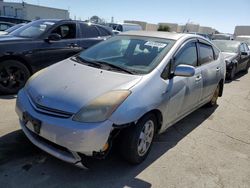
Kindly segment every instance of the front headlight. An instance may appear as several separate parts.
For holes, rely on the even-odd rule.
[[[74,115],[73,119],[74,121],[83,122],[99,122],[107,120],[111,115],[119,106],[131,93],[130,91],[126,90],[118,90],[116,91],[112,91],[105,94],[95,99],[89,104],[85,107],[82,108],[79,112]]]

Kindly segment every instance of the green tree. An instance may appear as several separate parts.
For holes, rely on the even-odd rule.
[[[158,30],[158,31],[162,31],[169,32],[170,31],[170,27],[167,25],[159,25]]]

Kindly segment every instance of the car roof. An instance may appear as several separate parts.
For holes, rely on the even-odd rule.
[[[153,37],[157,38],[161,38],[168,39],[177,40],[185,36],[192,36],[191,34],[177,33],[166,32],[154,31],[127,31],[129,32],[124,32],[119,34],[119,35],[123,35],[138,36]],[[196,35],[195,37],[197,37]]]

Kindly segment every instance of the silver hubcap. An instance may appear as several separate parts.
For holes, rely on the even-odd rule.
[[[144,156],[147,152],[152,142],[154,134],[154,122],[152,120],[148,120],[144,125],[142,131],[141,131],[138,143],[138,147],[137,149],[139,156]]]

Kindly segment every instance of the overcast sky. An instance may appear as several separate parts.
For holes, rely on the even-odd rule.
[[[124,20],[134,20],[145,21],[150,23],[169,22],[184,24],[189,20],[191,22],[198,23],[203,26],[210,26],[222,32],[233,33],[236,25],[250,25],[250,0],[233,0],[235,1],[227,0],[174,0],[170,1],[166,0],[87,0],[24,0],[28,3],[65,9],[69,9],[71,18],[77,17],[77,19],[81,18],[83,20],[95,15],[110,21],[113,15],[115,21],[120,22]],[[4,0],[11,2],[21,2],[21,0]]]

